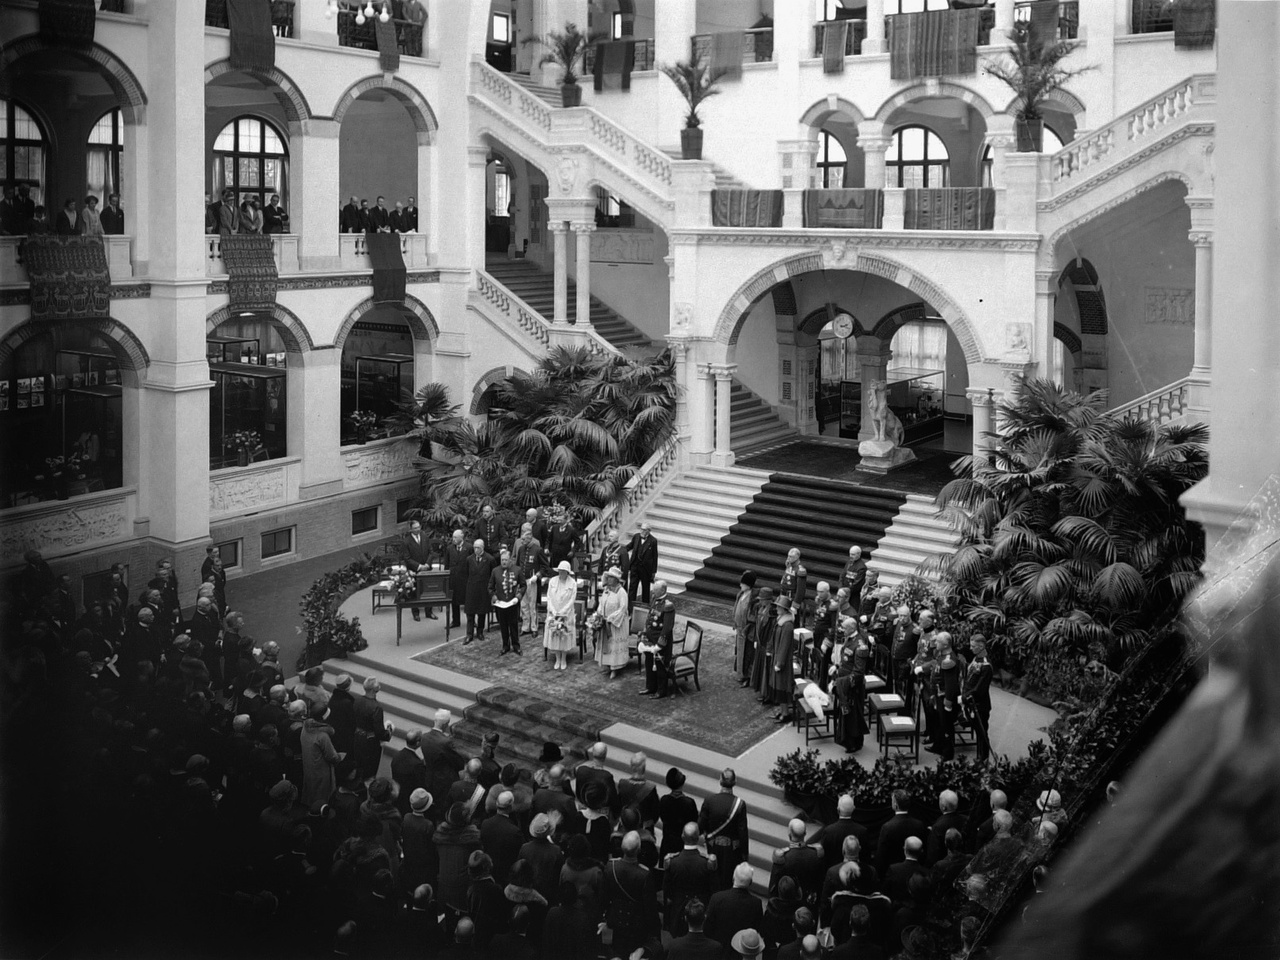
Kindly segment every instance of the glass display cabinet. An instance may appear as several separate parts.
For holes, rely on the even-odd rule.
[[[904,445],[909,446],[940,436],[943,431],[943,394],[945,371],[940,369],[912,368],[895,368],[887,371],[887,384],[886,393],[889,406],[904,425]],[[862,383],[856,380],[845,380],[840,383],[840,437],[856,438],[861,428],[862,408]]]
[[[286,369],[245,363],[219,362],[210,364],[210,375],[213,382],[210,398],[210,468],[217,469],[287,456],[286,418]],[[246,434],[257,433],[258,443],[251,448],[235,445],[231,440],[237,433]]]
[[[348,418],[357,410],[375,414],[380,424],[375,430],[381,436],[381,421],[396,412],[402,400],[414,394],[414,359],[410,354],[387,353],[382,354],[357,356],[350,371],[344,370],[341,388],[342,444],[348,444],[360,441],[356,427]]]
[[[210,364],[221,363],[264,364],[259,338],[218,336],[207,336],[206,341],[206,351],[207,359]]]

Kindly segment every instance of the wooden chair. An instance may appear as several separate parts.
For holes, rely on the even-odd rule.
[[[644,630],[651,608],[642,604],[636,604],[631,607],[628,635],[628,651],[629,657],[639,659],[640,656],[636,646],[643,640]]]
[[[678,685],[679,681],[692,677],[694,681],[696,689],[700,691],[700,683],[698,672],[703,635],[701,626],[691,621],[687,621],[683,639],[672,652],[672,679]]]

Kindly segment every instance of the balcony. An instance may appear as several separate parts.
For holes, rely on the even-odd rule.
[[[270,5],[272,23],[276,36],[290,38],[294,37],[294,14],[295,0],[271,0]],[[229,24],[226,0],[206,0],[205,13],[205,25],[211,27],[229,29]]]
[[[635,42],[633,72],[655,70],[655,42],[653,38],[637,38]],[[589,76],[593,73],[596,54],[598,45],[594,44],[587,48],[584,57],[584,73]],[[624,41],[635,38],[624,37]]]
[[[961,187],[934,189],[851,189],[788,191],[784,193],[797,195],[803,206],[803,215],[799,220],[795,211],[783,216],[788,225],[820,230],[858,229],[962,231],[993,230],[998,191],[989,188]]]
[[[848,24],[845,40],[845,56],[860,55],[862,43],[866,38],[867,26],[866,20],[848,20],[843,22]],[[814,27],[814,41],[813,56],[818,57],[823,56],[826,31],[829,27],[834,27],[839,21],[818,22]],[[887,20],[886,22],[886,36],[887,34]]]
[[[298,235],[274,234],[271,237],[277,274],[298,273],[299,269],[298,251],[299,239]],[[222,257],[221,242],[221,235],[209,233],[206,237],[206,277],[223,277],[229,275]]]
[[[748,29],[744,31],[743,44],[743,63],[769,62],[773,60],[773,27]],[[694,58],[708,64],[712,62],[714,34],[702,34],[691,37],[691,51]]]
[[[368,253],[365,234],[339,234],[339,253],[342,270],[367,271],[373,268]],[[423,268],[430,265],[427,244],[428,237],[424,234],[410,233],[399,235],[402,254],[406,269]]]
[[[23,236],[1,236],[0,241],[0,286],[26,285],[31,282],[22,259]],[[132,236],[127,236],[105,236],[108,267],[113,283],[133,278],[132,251]]]
[[[366,18],[360,15],[364,22],[357,22],[358,10],[354,9],[339,10],[337,27],[339,45],[350,48],[377,51],[378,47],[375,25],[378,21],[378,16]],[[389,21],[394,27],[399,53],[404,56],[419,57],[426,56],[424,33],[424,23],[394,18]]]
[[[1058,27],[1057,40],[1074,40],[1079,38],[1079,5],[1078,0],[1063,0],[1057,3],[1058,9]],[[1036,2],[1023,2],[1014,4],[1014,22],[1032,19],[1033,9],[1040,4]]]

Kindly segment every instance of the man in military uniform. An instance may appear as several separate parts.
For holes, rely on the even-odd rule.
[[[890,681],[892,691],[903,697],[906,703],[907,713],[911,712],[911,703],[910,692],[912,687],[911,672],[911,660],[915,650],[909,606],[903,605],[897,609],[895,617],[891,622],[888,629],[888,639],[891,661]]]
[[[597,575],[602,578],[611,567],[618,567],[622,574],[621,582],[626,583],[629,571],[629,556],[625,547],[621,544],[618,531],[614,529],[609,532],[597,564]]]
[[[547,572],[545,549],[537,537],[533,525],[527,521],[522,527],[521,536],[515,547],[514,561],[519,573],[525,584],[525,589],[521,606],[523,611],[522,615],[526,632],[536,634],[538,627],[537,604],[540,578]]]
[[[484,540],[488,547],[489,552],[496,555],[499,550],[509,545],[505,527],[501,520],[497,518],[494,507],[490,504],[485,504],[482,509],[481,516],[476,522],[473,529],[473,534],[476,539]]]
[[[867,575],[866,563],[862,558],[862,548],[856,545],[849,548],[849,558],[843,569],[839,585],[844,588],[848,588],[853,602],[860,604],[863,586]]]
[[[837,605],[830,592],[830,585],[825,581],[819,581],[816,588],[812,621],[812,646],[805,661],[807,674],[817,680],[822,688],[826,690],[825,675],[829,667],[830,637],[837,623],[836,618]],[[822,649],[826,646],[826,656]]]
[[[804,899],[816,899],[821,890],[822,881],[825,870],[824,854],[820,846],[805,844],[805,822],[795,818],[788,823],[788,845],[775,849],[772,856],[772,867],[769,884],[770,894],[776,890],[778,882],[785,876],[790,876],[800,888]]]
[[[792,548],[788,553],[780,580],[779,595],[792,601],[792,608],[801,619],[804,615],[807,587],[807,571],[800,561],[801,554],[798,548]]]
[[[980,764],[986,762],[990,755],[989,723],[991,708],[990,686],[993,675],[993,667],[987,658],[985,639],[982,635],[976,634],[969,639],[973,657],[965,673],[962,695],[963,702],[972,714],[977,744],[977,759]]]
[[[934,683],[936,728],[931,737],[932,746],[926,746],[926,750],[939,755],[941,760],[949,760],[954,758],[954,729],[957,713],[960,708],[961,689],[967,665],[963,657],[953,650],[950,633],[939,632],[937,638],[937,664]]]
[[[613,932],[613,955],[626,957],[651,940],[660,938],[660,916],[657,900],[657,886],[646,867],[638,862],[641,841],[638,832],[630,831],[621,840],[621,858],[610,860],[605,867],[601,898],[607,924]]]
[[[675,605],[667,595],[667,583],[659,579],[653,584],[651,609],[644,630],[644,650],[645,687],[639,694],[655,699],[669,697],[668,687],[669,683],[675,612]]]
[[[501,655],[513,652],[517,655],[522,655],[519,639],[520,601],[527,587],[515,565],[511,552],[505,549],[501,552],[500,567],[492,572],[490,579],[490,599],[498,622],[503,646]]]
[[[749,829],[746,803],[734,794],[736,775],[734,769],[726,768],[720,776],[720,793],[707,798],[700,809],[698,823],[700,833],[704,837],[708,852],[717,858],[717,889],[726,890],[732,888],[734,870],[737,865],[746,862],[749,856]]]
[[[664,862],[663,892],[664,896],[664,927],[672,937],[679,937],[688,932],[685,916],[685,904],[696,898],[706,905],[716,888],[716,857],[703,855],[699,850],[700,834],[696,823],[688,823],[683,827],[681,837],[682,848],[680,852],[668,854]]]

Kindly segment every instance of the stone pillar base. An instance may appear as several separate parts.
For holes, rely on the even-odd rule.
[[[736,458],[734,453],[731,451],[726,453],[713,452],[710,457],[710,465],[718,467],[729,467],[733,466]]]
[[[878,474],[883,474],[917,460],[914,454],[909,448],[895,446],[891,440],[864,440],[859,445],[858,450],[860,458],[858,469]]]

